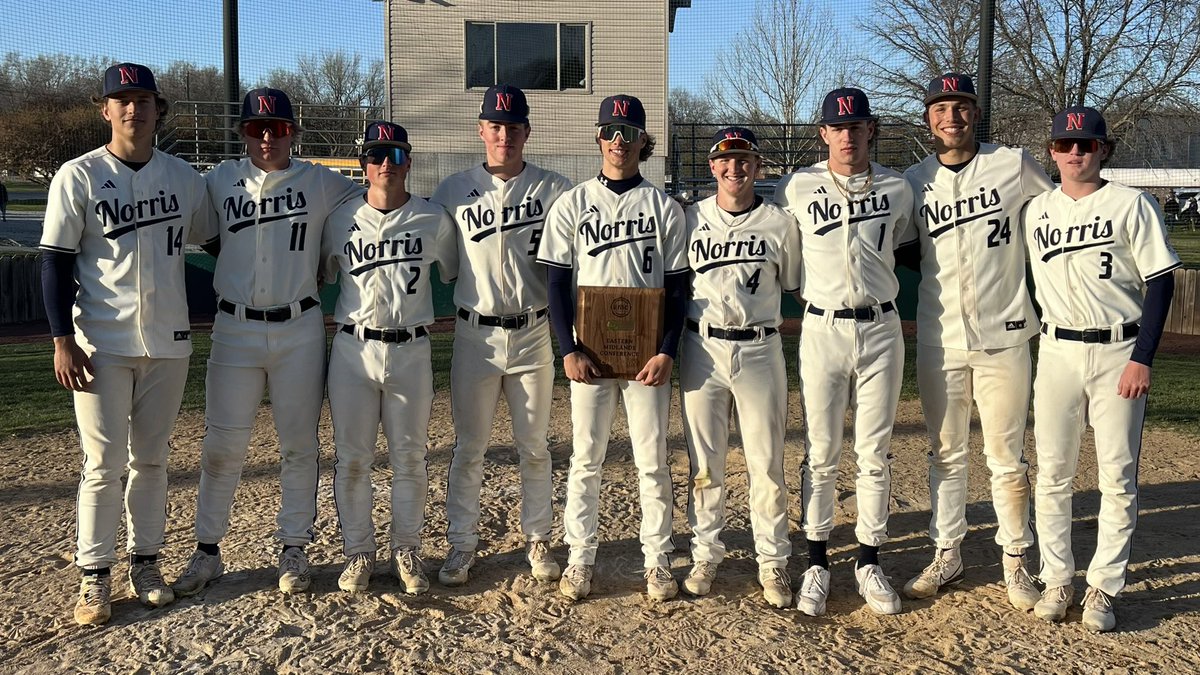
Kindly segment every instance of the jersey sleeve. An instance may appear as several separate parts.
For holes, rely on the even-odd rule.
[[[52,180],[47,197],[47,205],[40,245],[42,249],[68,253],[77,253],[85,224],[87,192],[87,185],[82,171],[78,171],[74,166],[62,167]]]
[[[799,225],[797,221],[790,214],[785,212],[784,215],[788,221],[782,242],[781,250],[780,281],[783,291],[787,293],[796,293],[801,289],[803,277],[802,248]]]
[[[1168,242],[1162,210],[1155,198],[1142,191],[1137,197],[1129,221],[1129,238],[1135,265],[1144,282],[1170,272],[1181,265],[1180,258]]]
[[[191,217],[189,232],[189,243],[198,244],[207,244],[219,237],[216,215],[212,205],[206,182],[203,176],[190,169],[186,169],[192,172],[190,177],[192,185],[194,207]]]
[[[450,185],[453,177],[448,177],[440,181],[429,199],[430,202],[438,205],[449,211],[449,196],[452,191]]]
[[[793,209],[789,202],[789,187],[794,175],[789,175],[782,178],[777,185],[773,198],[774,203],[783,209],[794,218],[795,216]]]
[[[572,196],[567,194],[555,201],[547,215],[542,238],[538,249],[537,262],[552,266],[570,269],[575,265],[575,238],[576,216]]]
[[[665,268],[665,274],[674,274],[688,270],[689,266],[687,257],[688,237],[682,206],[672,198],[665,196],[666,204],[663,227],[663,256]]]
[[[1054,185],[1040,163],[1035,160],[1030,153],[1021,148],[1021,186],[1022,194],[1028,199],[1040,194],[1054,189]]]
[[[435,244],[436,256],[440,278],[443,283],[448,283],[458,278],[459,262],[457,236],[457,227],[454,221],[446,211],[439,205],[433,204],[439,216],[438,227]]]
[[[894,249],[917,242],[918,238],[918,232],[914,218],[914,189],[910,182],[904,178],[901,183],[903,187],[900,193],[903,202],[897,210],[896,229],[894,241]]]
[[[339,266],[337,255],[340,247],[339,240],[346,227],[338,224],[353,220],[353,213],[350,206],[344,205],[334,210],[330,215],[322,231],[322,235],[319,264],[320,271],[319,278],[328,283],[336,282],[339,272]]]
[[[333,212],[340,205],[365,192],[364,188],[342,174],[322,166],[324,172],[323,187],[329,212]]]

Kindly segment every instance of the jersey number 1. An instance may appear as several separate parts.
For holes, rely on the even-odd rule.
[[[184,228],[181,226],[172,226],[167,227],[166,231],[167,235],[167,246],[166,255],[171,256],[179,254],[183,248],[183,238]]]
[[[307,227],[307,222],[293,223],[291,229],[290,250],[295,251],[303,251],[304,249]]]

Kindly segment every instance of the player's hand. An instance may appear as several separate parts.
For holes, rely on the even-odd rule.
[[[1130,361],[1126,366],[1120,378],[1118,385],[1118,394],[1124,399],[1133,399],[1146,395],[1150,389],[1151,383],[1151,367],[1134,361]]]
[[[590,384],[594,378],[600,377],[600,371],[586,354],[577,350],[566,355],[563,360],[565,375],[572,381]]]
[[[634,379],[646,386],[659,386],[669,382],[673,366],[673,360],[670,356],[660,353],[649,359],[643,368]]]
[[[88,376],[94,376],[95,371],[89,357],[76,343],[74,336],[61,336],[54,338],[55,351],[54,356],[54,367],[56,379],[64,388],[73,391],[88,391],[91,380]]]

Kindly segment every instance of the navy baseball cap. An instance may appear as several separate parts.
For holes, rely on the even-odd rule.
[[[493,122],[528,124],[529,107],[524,92],[517,87],[505,84],[497,84],[487,89],[480,107],[479,119]]]
[[[623,94],[617,94],[604,99],[600,106],[597,124],[598,127],[610,124],[625,124],[633,126],[644,131],[646,130],[646,114],[642,102],[636,97]]]
[[[1101,113],[1093,108],[1085,106],[1073,106],[1067,108],[1053,117],[1051,139],[1095,139],[1104,141],[1108,140],[1107,125]]]
[[[871,112],[868,97],[863,91],[857,88],[849,87],[834,89],[825,96],[822,106],[822,114],[819,125],[834,125],[852,122],[874,120],[874,116]]]
[[[755,134],[747,128],[733,126],[720,129],[712,136],[712,146],[708,155],[708,159],[713,159],[722,156],[733,154],[747,154],[755,156],[760,156],[757,140]]]
[[[947,98],[963,98],[977,104],[978,100],[972,78],[965,74],[949,72],[932,79],[927,88],[924,103],[927,107],[935,101]]]
[[[106,69],[104,77],[104,87],[102,97],[108,97],[121,92],[130,91],[146,91],[154,94],[161,99],[163,94],[158,90],[152,70],[143,65],[131,63],[119,63]]]
[[[402,126],[386,121],[373,121],[367,127],[362,146],[363,150],[378,146],[394,146],[402,148],[407,152],[412,149],[408,139],[407,132]]]
[[[265,87],[251,90],[247,93],[244,99],[239,124],[254,120],[281,120],[295,124],[292,105],[287,94],[279,89]]]

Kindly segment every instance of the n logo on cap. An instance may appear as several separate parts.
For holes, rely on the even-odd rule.
[[[511,112],[512,93],[508,93],[496,92],[496,101],[495,110],[498,111],[502,110],[506,112]]]
[[[743,137],[740,132],[733,131],[729,131],[725,133],[725,138],[730,139],[739,139]]]
[[[378,140],[394,140],[394,129],[389,127],[381,126],[377,126]]]
[[[1066,113],[1066,131],[1078,130],[1082,130],[1085,114],[1086,113],[1079,112],[1075,113]]]
[[[258,114],[275,114],[276,102],[276,97],[272,96],[266,96],[260,95],[258,98],[259,107]]]
[[[942,77],[942,92],[958,92],[960,89],[959,78],[955,77]]]
[[[627,117],[628,115],[629,100],[613,100],[613,116]]]
[[[838,116],[854,115],[855,111],[855,107],[854,96],[837,97],[838,109]]]
[[[138,84],[138,73],[136,68],[121,66],[119,70],[121,80],[120,81],[120,85],[134,84]]]

